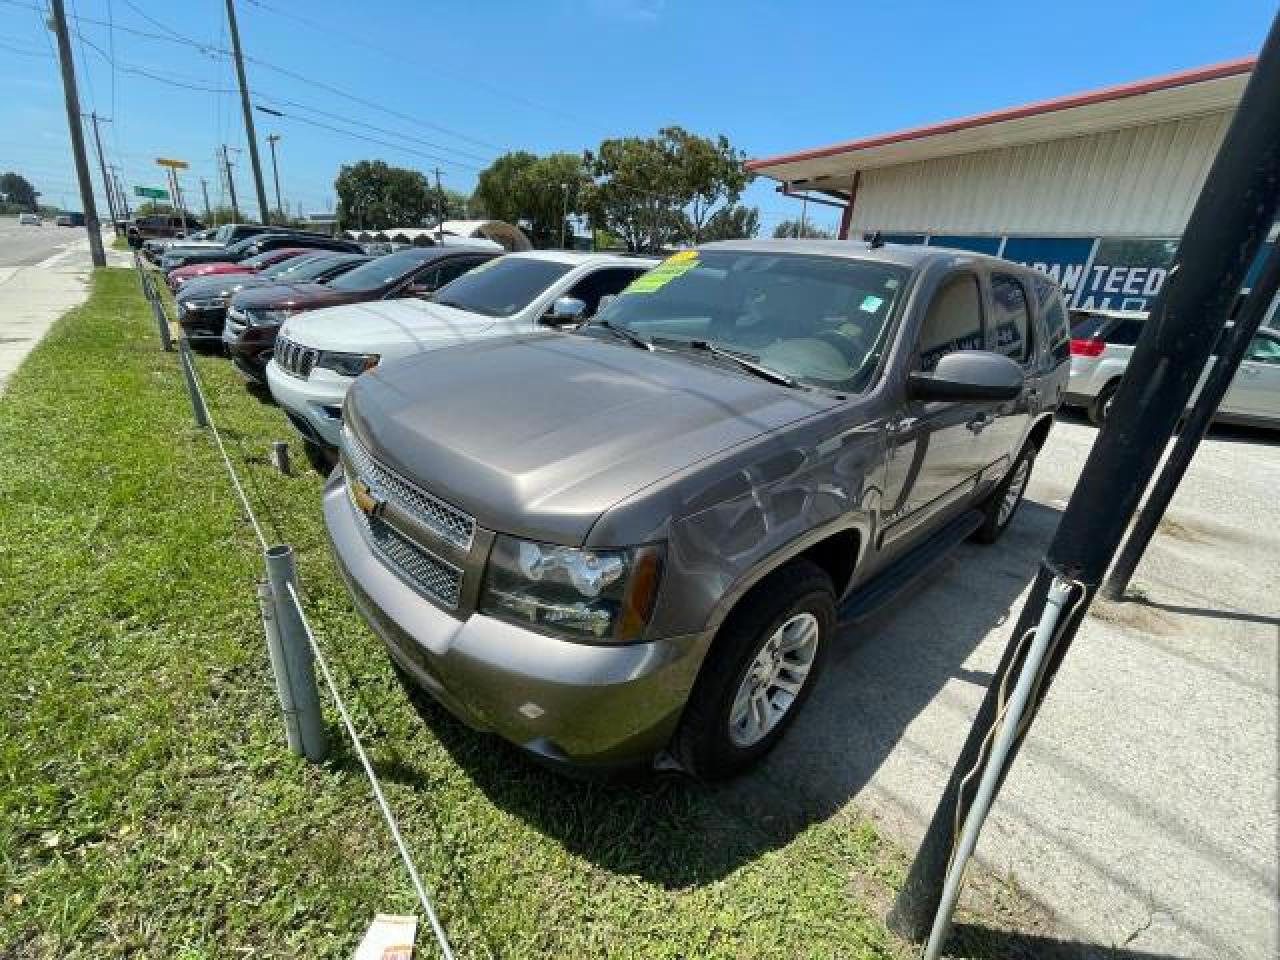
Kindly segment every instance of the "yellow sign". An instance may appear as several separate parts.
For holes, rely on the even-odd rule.
[[[698,251],[684,251],[670,257],[657,267],[640,276],[623,290],[622,294],[640,294],[651,293],[659,289],[698,266]]]
[[[183,170],[188,169],[189,165],[187,161],[174,159],[161,158],[157,158],[155,162],[161,166],[177,170]]]

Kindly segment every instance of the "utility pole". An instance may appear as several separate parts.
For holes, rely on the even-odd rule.
[[[222,146],[222,156],[230,202],[232,208],[233,216],[235,222],[240,222],[240,214],[238,208],[231,162],[229,158],[229,148],[224,143]]]
[[[57,39],[64,91],[66,111],[78,182],[89,241],[92,262],[95,267],[106,267],[105,255],[85,150],[72,53],[68,33],[63,0],[50,0],[53,26]]]
[[[237,74],[252,169],[262,225],[270,225],[269,208],[261,168],[241,47],[233,0],[226,0],[226,7],[233,53]]]
[[[207,224],[211,227],[213,218],[210,204],[207,186],[208,186],[207,178],[200,178]]]
[[[445,217],[445,211],[444,196],[441,184],[441,171],[437,166],[434,170],[438,200],[438,242],[443,246],[444,238],[443,224]]]
[[[283,208],[281,200],[280,182],[278,171],[276,144],[282,138],[277,134],[270,134],[267,138],[271,152],[274,186],[277,206],[276,208],[277,212],[283,215]]]
[[[131,216],[131,212],[126,193],[118,175],[119,167],[114,165],[109,165],[115,189],[116,196],[120,211],[123,215],[123,219],[128,220]]]
[[[95,111],[88,115],[92,122],[97,154],[99,161],[102,178],[112,224],[113,232],[118,233],[118,218],[112,185],[108,174],[101,142],[99,125],[100,119]],[[106,122],[110,122],[109,118]]]
[[[563,197],[562,200],[562,218],[560,228],[560,248],[565,250],[565,239],[569,185],[568,183],[561,183]]]

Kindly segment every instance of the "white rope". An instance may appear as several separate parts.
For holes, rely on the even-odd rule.
[[[286,583],[287,588],[301,620],[311,648],[369,781],[375,798],[380,808],[427,916],[443,956],[448,960],[454,957],[444,930],[440,923],[411,856],[403,839],[395,816],[385,798],[378,778],[364,749],[351,718],[313,633],[293,583]]]
[[[371,786],[373,793],[424,910],[445,960],[454,960],[454,954],[402,835],[396,818],[385,798],[379,780],[365,751],[350,715],[312,630],[301,601],[292,583],[287,583],[289,594],[301,621],[310,647]],[[264,553],[269,546],[211,415],[196,369],[188,352],[182,362],[187,362],[209,426],[234,489]]]

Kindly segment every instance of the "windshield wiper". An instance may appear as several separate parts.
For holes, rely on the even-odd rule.
[[[601,327],[628,341],[634,346],[652,352],[654,348],[653,344],[642,336],[626,327],[614,324],[607,320],[597,320],[593,325]]]
[[[690,348],[707,352],[715,356],[729,360],[741,368],[759,377],[781,385],[793,388],[798,387],[797,381],[789,376],[736,353],[717,346],[707,340],[691,340],[688,344]]]

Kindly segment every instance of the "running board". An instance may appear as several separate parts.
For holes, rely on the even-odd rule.
[[[852,593],[837,610],[837,619],[841,625],[863,620],[884,609],[925,574],[946,558],[952,549],[965,540],[982,525],[984,518],[979,510],[968,510],[951,521],[928,539],[912,549]]]

